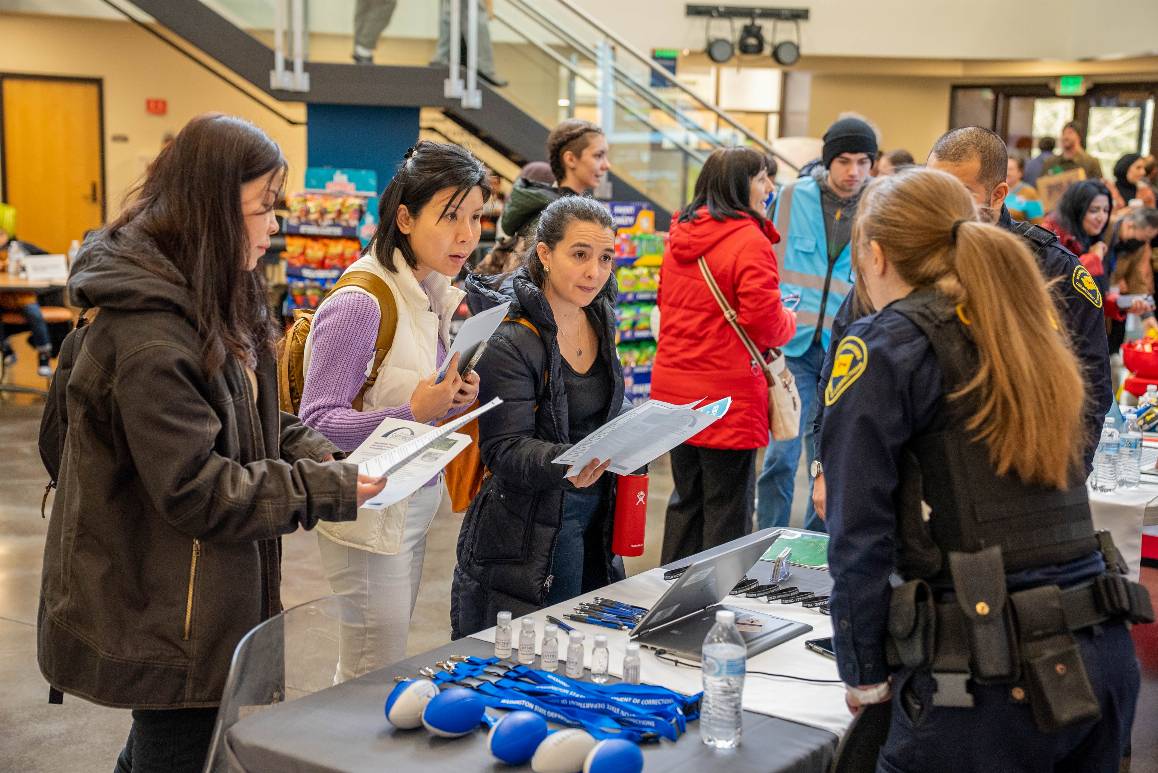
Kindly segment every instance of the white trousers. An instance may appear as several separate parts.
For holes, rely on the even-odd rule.
[[[420,489],[409,500],[400,551],[393,555],[384,555],[338,543],[319,532],[318,537],[323,568],[333,593],[349,601],[340,630],[339,657],[336,681],[341,682],[399,661],[405,656],[410,619],[416,602],[421,578],[428,530],[444,501],[449,512],[449,498],[443,481]]]

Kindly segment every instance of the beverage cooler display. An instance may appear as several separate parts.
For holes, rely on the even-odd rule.
[[[343,170],[327,168],[309,168],[306,173],[306,189],[287,196],[288,215],[285,227],[285,249],[283,253],[287,292],[283,314],[288,320],[297,309],[315,309],[346,268],[359,259],[363,247],[368,244],[376,229],[377,188],[376,173],[369,170]]]
[[[654,212],[646,204],[631,202],[611,202],[610,207],[617,228],[616,245],[616,276],[618,288],[617,309],[617,343],[623,369],[626,393],[634,405],[646,401],[650,395],[651,372],[656,350],[655,322],[659,319],[656,310],[659,270],[667,240],[667,233],[654,231]]]

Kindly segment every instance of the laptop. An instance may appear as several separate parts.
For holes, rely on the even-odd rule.
[[[716,611],[729,608],[736,613],[737,621],[752,622],[739,628],[750,657],[812,630],[812,626],[745,609],[729,607],[721,603],[733,588],[760,559],[781,533],[781,529],[766,529],[712,550],[689,565],[680,577],[676,579],[629,635],[630,640],[652,650],[659,650],[682,659],[700,662],[703,640],[714,623]]]

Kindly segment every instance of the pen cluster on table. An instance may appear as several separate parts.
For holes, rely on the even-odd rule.
[[[762,584],[756,579],[745,577],[730,591],[729,595],[736,596],[742,595],[748,598],[761,598],[766,602],[780,601],[783,605],[798,603],[807,608],[815,608],[823,614],[830,614],[827,595],[815,594],[809,591],[802,591],[798,587],[776,583]],[[679,578],[688,567],[681,567],[665,572],[664,580],[673,581]]]
[[[648,611],[647,608],[629,604],[611,599],[597,597],[592,601],[579,604],[571,614],[564,615],[564,619],[619,630],[633,630]]]

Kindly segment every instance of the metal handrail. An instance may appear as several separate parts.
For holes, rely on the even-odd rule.
[[[570,0],[556,0],[562,5],[593,27],[599,30],[601,34],[667,80],[678,89],[684,92],[705,108],[730,125],[759,146],[794,170],[798,170],[797,166],[790,160],[775,151],[770,144],[728,115],[713,103],[706,101],[689,88],[672,77],[671,73],[658,65],[631,44],[603,26],[586,12],[579,8]],[[536,15],[543,16],[537,10]]]
[[[634,77],[616,64],[612,63],[612,69],[625,84],[655,107],[662,110],[674,118],[683,126],[696,134],[703,140],[716,147],[723,147],[723,141],[685,114],[677,107],[649,87],[637,82]],[[600,59],[596,51],[537,10],[523,0],[508,0],[509,3],[533,18],[542,26],[546,28],[591,61],[596,62]],[[520,29],[515,31],[526,38]],[[515,28],[508,22],[504,22],[509,27]]]
[[[586,82],[594,88],[598,89],[598,84],[573,64],[541,42],[534,39],[500,14],[496,13],[495,18],[519,36],[538,49],[576,77]],[[615,103],[635,119],[677,146],[690,156],[702,164],[706,161],[706,156],[694,149],[688,146],[678,139],[669,135],[665,131],[618,97],[614,97]]]

